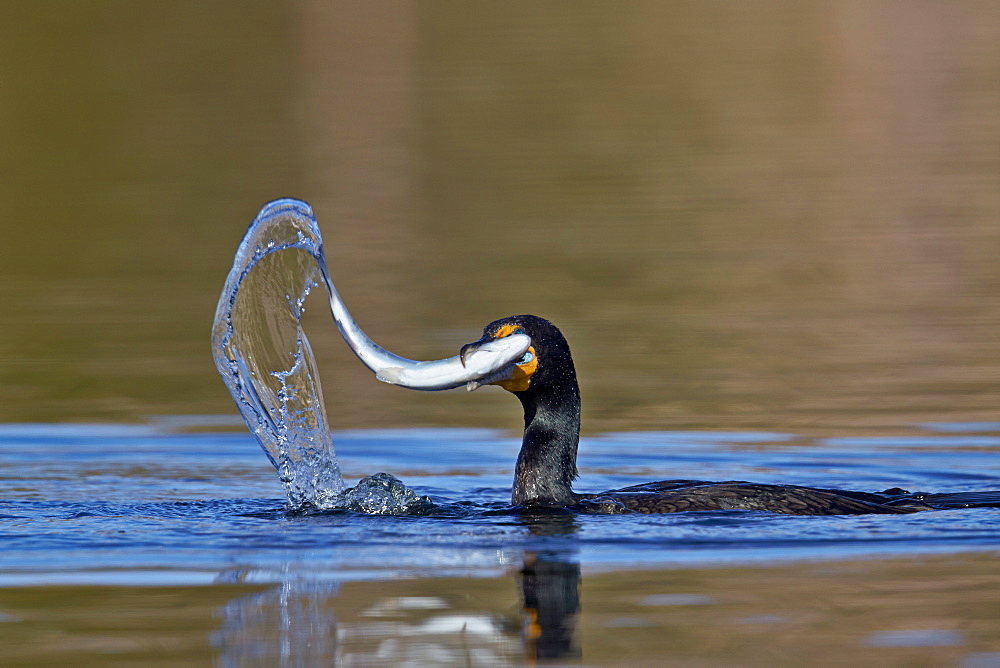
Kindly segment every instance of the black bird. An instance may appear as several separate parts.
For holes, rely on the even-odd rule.
[[[532,345],[518,363],[493,375],[468,384],[470,390],[492,383],[512,392],[523,403],[525,426],[522,444],[516,465],[512,491],[512,504],[527,507],[564,507],[587,512],[610,513],[661,513],[729,509],[761,510],[796,515],[883,514],[909,513],[935,508],[1000,506],[1000,492],[957,494],[912,494],[899,488],[873,493],[783,485],[759,484],[740,481],[713,482],[690,480],[670,480],[654,482],[593,494],[574,493],[571,486],[578,473],[576,464],[581,414],[580,392],[569,345],[558,328],[545,319],[531,315],[516,315],[488,324],[480,340],[462,347],[462,357],[491,340],[522,333],[531,337]]]

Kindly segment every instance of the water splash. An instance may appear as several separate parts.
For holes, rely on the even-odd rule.
[[[416,496],[390,475],[391,484],[377,474],[345,493],[329,430],[315,359],[301,324],[304,303],[313,288],[320,285],[325,289],[334,321],[349,347],[379,380],[411,389],[436,391],[464,386],[475,390],[481,380],[518,362],[530,345],[530,337],[515,334],[478,347],[472,354],[431,361],[418,361],[400,357],[375,344],[354,321],[340,297],[327,270],[320,231],[309,204],[295,199],[280,199],[265,205],[245,234],[219,300],[213,328],[213,354],[216,366],[250,429],[277,470],[293,510],[349,508],[380,514],[403,514],[417,508]]]
[[[276,200],[265,207],[249,227],[239,247],[219,301],[213,329],[213,354],[216,366],[248,426],[278,472],[292,508],[314,507],[321,509],[335,507],[344,486],[335,455],[314,355],[301,325],[304,303],[312,288],[326,283],[321,234],[309,208],[296,200]]]
[[[338,507],[368,514],[390,515],[417,514],[430,510],[434,505],[428,496],[419,496],[391,474],[377,473],[360,480],[356,486],[345,491],[338,501]]]

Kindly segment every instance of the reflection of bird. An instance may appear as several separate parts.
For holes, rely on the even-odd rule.
[[[528,651],[537,659],[554,659],[580,656],[580,652],[574,641],[575,620],[580,608],[579,599],[580,567],[579,563],[555,552],[525,552],[523,566],[519,574],[525,617],[523,631]]]
[[[463,356],[490,341],[517,333],[525,333],[531,337],[532,345],[521,360],[507,369],[470,384],[470,390],[485,384],[499,385],[517,396],[523,404],[525,424],[522,446],[517,460],[512,493],[512,504],[524,506],[570,506],[593,512],[623,512],[662,513],[703,510],[734,509],[762,510],[788,514],[817,515],[886,513],[905,513],[936,507],[967,507],[971,505],[998,505],[1000,493],[971,494],[979,503],[970,503],[962,494],[940,495],[913,495],[898,489],[874,493],[740,482],[715,482],[676,480],[653,482],[596,494],[576,494],[570,484],[578,476],[576,463],[580,421],[580,392],[569,347],[561,332],[547,320],[531,315],[521,315],[498,320],[487,326],[481,339],[462,348]]]

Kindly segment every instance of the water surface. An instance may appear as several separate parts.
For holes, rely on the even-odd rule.
[[[534,656],[567,660],[608,661],[617,649],[606,629],[639,634],[644,644],[679,622],[662,620],[658,611],[694,608],[708,619],[780,634],[802,602],[793,591],[817,577],[832,579],[808,596],[831,597],[843,578],[896,577],[895,571],[853,562],[859,558],[905,558],[904,570],[963,560],[960,571],[995,589],[1000,520],[997,509],[932,511],[900,516],[798,517],[748,511],[716,511],[653,516],[522,515],[509,510],[510,478],[520,440],[503,432],[469,429],[358,430],[334,433],[343,471],[350,478],[386,469],[434,500],[434,508],[414,516],[374,516],[345,511],[290,513],[273,469],[248,433],[190,431],[230,421],[216,418],[180,417],[143,426],[9,424],[0,428],[0,473],[6,492],[0,504],[0,632],[15,638],[41,614],[66,644],[46,650],[54,662],[82,650],[82,656],[136,658],[149,648],[148,632],[160,638],[173,623],[166,609],[125,625],[112,607],[105,628],[84,632],[79,625],[93,613],[93,592],[147,606],[151,597],[211,618],[200,627],[177,630],[202,658],[233,664],[254,657],[296,665],[304,660],[389,663],[407,660],[462,664],[457,648],[472,643],[484,663],[509,664]],[[1000,424],[948,424],[917,426],[910,435],[836,438],[757,432],[628,432],[586,437],[581,444],[579,491],[596,490],[678,475],[877,490],[892,486],[943,492],[996,488],[1000,482]],[[850,651],[873,652],[896,636],[864,638],[872,619],[863,615],[851,622],[833,615],[856,639]],[[723,585],[733,569],[773,569],[750,577],[745,594],[757,602],[741,608]],[[961,635],[950,652],[1000,651],[1000,645]],[[948,619],[962,628],[980,623],[974,606]],[[756,592],[765,580],[791,597],[782,603]],[[544,633],[520,627],[522,617],[545,619]],[[6,645],[10,657],[25,656],[25,645]],[[880,622],[888,632],[899,624]]]

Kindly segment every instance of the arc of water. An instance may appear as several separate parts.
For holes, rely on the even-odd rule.
[[[322,258],[322,241],[312,216],[296,215],[296,209],[276,202],[266,206],[248,228],[238,248],[217,306],[213,330],[213,356],[218,370],[248,426],[278,472],[292,508],[307,506],[326,507],[344,488],[332,442],[315,359],[300,323],[304,302],[313,287],[323,282],[318,260]]]
[[[432,361],[415,361],[395,355],[374,343],[354,321],[334,286],[327,269],[320,231],[309,204],[295,199],[279,199],[264,206],[243,237],[219,299],[213,327],[213,356],[216,366],[248,426],[279,473],[292,506],[329,507],[344,487],[336,460],[315,359],[300,322],[305,300],[313,287],[322,284],[328,292],[331,312],[342,336],[358,358],[382,380],[411,389],[444,390],[474,383],[519,360],[531,344],[528,336],[514,334],[470,355]]]

